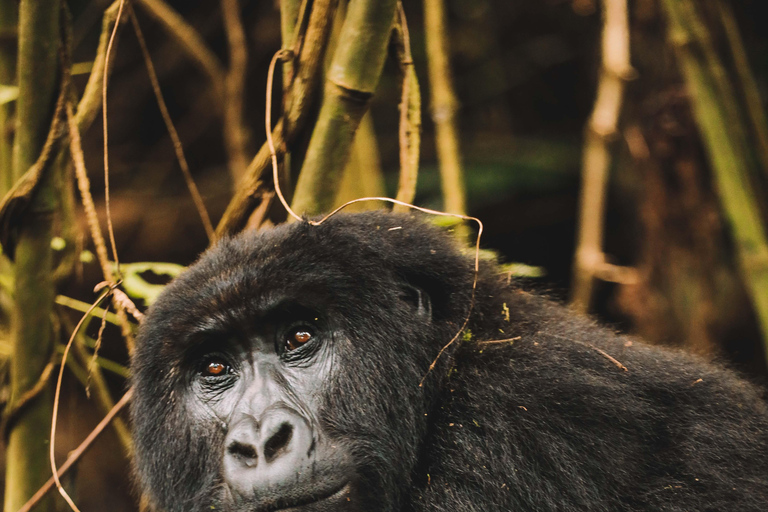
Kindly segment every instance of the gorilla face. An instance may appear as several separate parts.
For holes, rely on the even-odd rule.
[[[222,242],[169,287],[150,310],[138,337],[133,363],[136,398],[131,408],[135,425],[138,479],[155,504],[167,512],[198,510],[256,511],[291,510],[322,511],[397,510],[426,428],[427,386],[418,387],[441,343],[431,341],[437,337],[445,343],[445,326],[438,327],[424,276],[409,276],[393,262],[398,261],[397,249],[345,236],[338,228],[297,224],[262,235],[248,234]],[[406,245],[412,242],[408,229],[402,229],[402,217],[385,217],[366,227],[376,237]]]
[[[220,495],[217,499],[228,509],[267,510],[307,505],[307,510],[353,510],[343,506],[351,494],[355,471],[347,449],[341,443],[333,443],[324,432],[318,416],[322,403],[319,384],[330,378],[334,339],[333,333],[317,313],[294,304],[279,303],[260,312],[252,311],[252,333],[213,324],[211,330],[198,332],[200,343],[191,353],[187,368],[192,369],[186,401],[192,422],[219,424],[223,435]]]

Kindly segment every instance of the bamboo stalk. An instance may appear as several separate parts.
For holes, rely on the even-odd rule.
[[[0,88],[5,88],[9,91],[16,86],[16,65],[17,43],[18,4],[16,0],[0,0]],[[0,105],[0,197],[4,197],[13,185],[12,157],[13,131],[11,125],[15,108],[15,101],[8,101]]]
[[[227,96],[223,99],[224,117],[224,136],[229,162],[230,173],[234,178],[233,182],[238,183],[246,170],[248,163],[246,152],[248,137],[247,130],[243,118],[244,98],[248,56],[247,43],[240,13],[240,4],[238,0],[222,0],[222,11],[229,52],[229,66],[223,81]]]
[[[458,103],[453,88],[450,69],[444,0],[424,0],[424,14],[431,103],[431,114],[436,130],[436,143],[445,211],[462,215],[466,215],[466,198],[458,137],[457,120]]]
[[[111,33],[115,23],[121,0],[116,0],[105,10],[102,22],[102,29],[94,62],[83,94],[78,104],[75,119],[79,132],[84,133],[92,123],[102,106],[102,90],[104,73],[110,74],[113,66],[114,58],[110,64],[110,70],[105,70],[106,58],[106,51]]]
[[[306,10],[308,6],[308,0],[280,0],[281,32],[282,49],[298,53],[302,23],[306,15]],[[282,109],[283,115],[290,110],[291,98],[291,93],[296,71],[293,58],[289,58],[282,61]],[[290,150],[286,148],[280,170],[279,181],[280,189],[288,193],[292,187],[293,166],[300,166],[301,158],[294,158]],[[272,200],[266,201],[262,200],[263,208],[258,209],[261,214],[257,220],[251,217],[251,221],[257,221],[260,225],[266,218]],[[274,198],[274,193],[268,192],[266,194]]]
[[[394,33],[394,41],[401,73],[401,91],[399,133],[400,159],[400,174],[396,199],[404,203],[413,203],[416,194],[421,138],[421,94],[418,80],[414,68],[410,45],[410,40],[406,17],[402,6],[402,2],[398,2],[398,20]],[[409,209],[401,204],[394,204],[393,211],[404,212]]]
[[[295,77],[292,83],[289,105],[287,111],[273,129],[273,138],[279,159],[285,154],[287,146],[302,129],[312,105],[320,75],[321,64],[332,24],[327,22],[334,14],[338,0],[314,0],[298,57],[294,57]],[[243,178],[239,183],[235,194],[216,228],[216,238],[234,233],[241,229],[246,223],[250,214],[259,203],[264,195],[273,192],[269,185],[271,170],[267,169],[271,161],[271,155],[266,142],[260,149],[249,165]]]
[[[388,42],[395,17],[396,0],[358,0],[350,3],[348,11],[325,83],[323,103],[311,137],[295,192],[292,208],[300,214],[314,214],[328,210],[332,207],[343,169],[348,159],[355,133],[378,83],[386,56]]]
[[[379,197],[385,195],[384,179],[380,163],[379,151],[373,121],[369,111],[362,119],[358,128],[348,162],[344,169],[342,179],[334,203],[334,207],[339,206],[349,201],[363,197]],[[350,205],[346,211],[362,211],[381,208],[383,203],[376,201],[365,201]]]
[[[739,79],[742,95],[747,105],[746,114],[751,124],[756,144],[756,152],[761,164],[763,173],[768,176],[768,123],[765,112],[765,107],[761,99],[757,83],[748,61],[747,53],[730,4],[722,0],[717,1],[720,12],[721,18]]]
[[[9,94],[16,88],[17,31],[18,19],[18,0],[0,0],[0,91]],[[0,197],[4,197],[14,184],[14,177],[12,165],[13,130],[13,122],[15,110],[15,101],[11,100],[0,104]],[[0,327],[5,335],[9,327],[6,322],[12,309],[12,299],[10,290],[4,287],[0,289],[0,318],[3,322]],[[10,262],[5,255],[0,254],[0,278],[5,283],[12,283],[12,268]]]
[[[766,357],[768,357],[768,241],[755,194],[750,185],[750,165],[741,149],[745,142],[734,139],[744,132],[732,129],[728,102],[735,102],[733,91],[724,89],[713,69],[711,61],[713,55],[705,55],[700,46],[706,34],[701,31],[704,26],[694,3],[677,0],[664,0],[662,4],[669,21],[669,38],[676,51],[679,64],[689,92],[692,109],[700,129],[703,142],[711,163],[717,188],[725,215],[730,225],[742,277],[753,304],[763,336]]]
[[[594,107],[586,128],[585,146],[582,158],[582,180],[580,193],[578,231],[571,295],[571,306],[584,314],[588,311],[592,297],[595,279],[601,274],[607,264],[603,250],[603,234],[606,193],[609,169],[611,164],[610,142],[615,137],[624,94],[625,82],[632,73],[630,61],[628,12],[626,0],[603,0],[602,64]]]
[[[51,243],[53,214],[55,206],[52,171],[44,172],[41,183],[21,224],[15,254],[15,307],[12,332],[13,353],[10,374],[11,404],[37,382],[44,368],[52,360],[51,318],[54,296]],[[33,165],[42,149],[51,121],[50,112],[57,91],[60,5],[58,0],[22,0],[19,9],[19,31],[17,123],[13,151],[14,178],[18,179]],[[49,385],[19,416],[10,433],[6,455],[5,512],[14,512],[45,483],[50,473],[47,462],[48,436],[51,414],[51,392]]]
[[[296,33],[302,0],[280,0],[281,30],[282,48],[286,49],[290,49],[296,38]],[[283,63],[283,98],[284,106],[287,105],[287,99],[290,93],[290,86],[293,80],[295,71],[292,59],[288,60]]]

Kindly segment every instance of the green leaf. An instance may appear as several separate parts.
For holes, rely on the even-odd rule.
[[[162,277],[167,277],[169,280],[179,275],[186,267],[172,263],[160,262],[137,262],[139,263],[121,264],[120,268],[123,276],[123,281],[122,285],[127,294],[135,299],[142,299],[148,307],[154,301],[164,288],[166,284],[157,284],[149,282],[145,277],[145,274],[150,273]]]
[[[14,101],[18,98],[19,92],[18,86],[14,86],[4,85],[0,84],[0,106],[10,102]]]

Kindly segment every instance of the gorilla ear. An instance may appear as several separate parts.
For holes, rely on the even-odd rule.
[[[432,304],[429,296],[423,289],[409,285],[405,285],[402,289],[401,298],[407,303],[413,307],[417,316],[431,319],[432,315]]]

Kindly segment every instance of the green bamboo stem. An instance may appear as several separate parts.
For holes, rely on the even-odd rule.
[[[287,146],[302,129],[312,105],[320,75],[320,69],[332,24],[327,21],[334,16],[338,0],[314,0],[299,55],[294,62],[296,76],[291,85],[290,103],[285,114],[276,124],[273,130],[274,143],[279,159],[285,154]],[[274,192],[269,185],[271,171],[268,167],[272,161],[268,145],[264,143],[247,168],[245,175],[238,185],[236,192],[216,228],[216,238],[239,231],[246,223],[250,214],[265,195]]]
[[[292,207],[299,214],[316,214],[330,209],[333,205],[342,171],[348,159],[355,133],[379,81],[386,56],[388,43],[395,16],[396,0],[358,0],[350,3],[347,14],[326,80],[323,103],[309,145],[297,184]]]
[[[695,3],[676,0],[663,0],[663,4],[669,23],[669,37],[676,51],[679,64],[689,92],[693,112],[699,126],[704,144],[711,163],[717,188],[725,215],[730,225],[742,277],[753,304],[763,336],[766,357],[768,357],[768,241],[756,198],[750,183],[750,166],[742,149],[744,140],[733,140],[744,131],[732,130],[728,102],[735,102],[732,90],[724,91],[710,63],[711,55],[706,56],[699,46],[702,33],[695,33],[703,27]]]
[[[304,17],[308,4],[308,0],[280,0],[281,32],[282,49],[293,51],[298,43],[298,35],[300,28],[300,16]],[[296,71],[293,58],[282,61],[282,110],[284,114],[290,110],[291,98],[291,91]],[[292,187],[291,181],[293,174],[292,169],[301,162],[301,158],[293,158],[291,151],[286,148],[279,178],[279,184],[284,192],[288,193]],[[266,208],[263,215],[267,214]]]
[[[424,0],[424,17],[431,104],[431,113],[436,132],[436,143],[444,203],[444,210],[450,213],[466,215],[466,201],[457,125],[457,117],[458,103],[453,88],[450,68],[444,0]]]
[[[0,87],[16,87],[16,71],[18,4],[16,0],[0,0]],[[13,185],[12,156],[13,132],[8,125],[12,122],[15,106],[15,101],[9,101],[0,105],[0,197],[4,197]]]
[[[44,368],[52,360],[53,348],[50,321],[54,298],[54,285],[51,277],[52,265],[51,237],[55,197],[52,172],[47,172],[21,224],[16,248],[15,281],[15,307],[12,332],[13,353],[10,371],[10,404],[37,382]],[[50,115],[56,94],[58,60],[60,7],[58,0],[22,0],[20,4],[19,35],[17,123],[13,151],[14,179],[21,177],[35,162],[43,146],[51,122]],[[48,386],[19,416],[10,433],[6,455],[5,512],[16,512],[49,478],[48,452],[49,432],[52,411],[51,390]],[[50,504],[42,503],[38,510],[50,510]]]
[[[712,80],[712,85],[719,94],[718,102],[722,105],[727,128],[731,132],[730,140],[740,154],[744,155],[751,154],[750,145],[747,141],[747,134],[748,130],[737,99],[734,92],[734,86],[714,44],[708,26],[697,10],[697,4],[685,2],[678,8],[685,18],[685,23],[692,43],[701,53],[702,62],[708,69],[707,71]]]
[[[18,2],[14,0],[0,0],[0,88],[10,93],[16,86],[17,32],[18,18]],[[15,100],[10,100],[0,105],[0,197],[4,197],[13,185],[12,153],[13,139],[13,132],[12,125],[15,109]],[[10,262],[4,255],[0,254],[0,279],[9,286],[0,287],[0,336],[8,338],[9,321],[12,308],[11,286],[13,273]]]
[[[323,60],[331,30],[333,24],[328,21],[333,18],[338,5],[338,0],[314,0],[305,32],[303,36],[299,55],[294,61],[295,75],[292,81],[285,116],[287,138],[289,142],[301,131],[315,97],[320,80]]]
[[[761,99],[758,86],[749,64],[747,53],[730,4],[722,0],[718,0],[717,4],[720,10],[721,18],[739,79],[742,95],[747,105],[746,114],[751,124],[755,140],[756,152],[761,164],[763,173],[768,175],[768,123],[765,112],[765,107]]]
[[[379,197],[385,195],[384,178],[381,168],[379,151],[371,113],[367,112],[361,121],[354,140],[349,159],[345,167],[336,197],[334,207],[339,206],[349,201],[363,197]],[[351,204],[346,211],[362,211],[381,208],[383,203],[377,201],[367,201]]]
[[[290,49],[295,39],[298,21],[302,0],[280,0],[281,30],[282,47],[285,49]],[[283,99],[285,105],[290,91],[290,86],[293,80],[294,74],[293,61],[289,60],[283,63]]]
[[[102,90],[104,73],[110,74],[115,59],[110,60],[110,69],[105,71],[106,51],[109,39],[115,23],[119,6],[121,0],[115,0],[104,12],[102,23],[102,29],[96,54],[86,86],[78,105],[75,119],[79,133],[84,133],[90,126],[101,108],[102,102]]]

